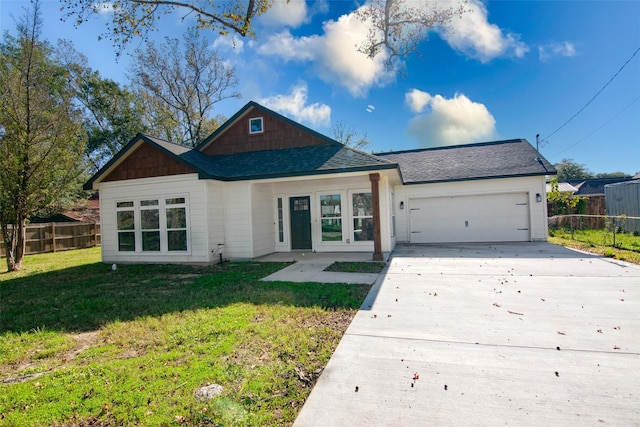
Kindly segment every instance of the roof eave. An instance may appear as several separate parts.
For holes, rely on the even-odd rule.
[[[431,184],[440,183],[457,182],[472,181],[494,179],[517,178],[522,177],[545,176],[551,174],[546,172],[541,173],[532,173],[524,174],[504,175],[483,176],[477,177],[457,178],[434,180],[412,181],[403,181],[404,185]]]

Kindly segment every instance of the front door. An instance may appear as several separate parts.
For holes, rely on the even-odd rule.
[[[291,238],[292,249],[312,249],[311,230],[310,199],[309,195],[302,197],[290,197],[290,204]]]

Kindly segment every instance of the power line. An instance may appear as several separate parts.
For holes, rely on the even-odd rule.
[[[628,64],[636,55],[640,50],[640,46],[631,56],[618,70],[599,91],[578,111],[559,127],[544,138],[544,140],[548,139],[564,127],[574,119],[594,101],[604,90],[619,74]]]
[[[634,100],[621,110],[600,126],[588,134],[584,137],[573,144],[569,146],[563,150],[549,157],[554,158],[559,155],[565,152],[579,144],[584,141],[604,127],[623,113],[627,110],[640,99],[640,95],[634,99]]]

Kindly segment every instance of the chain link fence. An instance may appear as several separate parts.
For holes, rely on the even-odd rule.
[[[595,245],[610,246],[633,251],[640,252],[640,217],[636,217],[621,215],[589,215],[574,214],[570,215],[556,215],[548,218],[548,222],[549,234],[552,236],[557,235],[561,237],[569,233],[571,239],[576,240]]]

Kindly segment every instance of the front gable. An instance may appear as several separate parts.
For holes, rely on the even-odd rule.
[[[197,172],[187,166],[148,144],[143,143],[127,156],[119,165],[102,180],[104,182],[155,177],[195,173]]]
[[[207,156],[223,155],[262,151],[267,151],[296,148],[331,144],[336,142],[279,114],[250,101],[246,106],[237,113],[201,144],[197,149]]]

